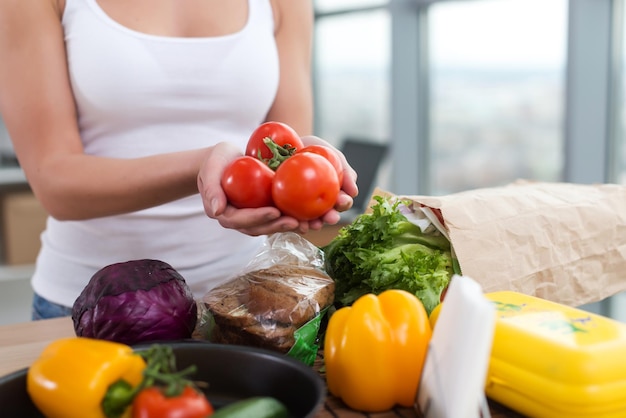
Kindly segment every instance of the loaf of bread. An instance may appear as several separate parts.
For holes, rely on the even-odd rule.
[[[208,292],[203,298],[203,303],[213,318],[214,325],[210,332],[209,338],[212,342],[244,345],[269,349],[285,353],[294,345],[294,332],[304,324],[316,316],[324,309],[334,302],[334,281],[324,272],[312,267],[277,265],[269,268],[251,271],[224,283]]]

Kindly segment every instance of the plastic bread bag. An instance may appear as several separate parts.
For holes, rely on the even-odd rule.
[[[298,359],[312,366],[318,350],[318,335],[323,314],[334,301],[334,282],[323,270],[323,254],[319,248],[295,232],[273,234],[243,271],[207,292],[202,299],[208,319],[207,338],[210,342],[251,346],[277,351]]]

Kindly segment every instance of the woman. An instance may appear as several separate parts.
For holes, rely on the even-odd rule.
[[[35,293],[34,319],[70,314],[71,306],[94,272],[108,264],[140,258],[160,259],[173,265],[186,279],[197,297],[244,265],[257,250],[264,235],[280,231],[306,231],[338,222],[339,212],[349,208],[357,191],[354,172],[342,156],[345,171],[343,189],[335,208],[316,221],[306,222],[283,216],[274,208],[238,210],[228,204],[218,181],[226,165],[241,154],[252,131],[265,120],[279,120],[293,126],[307,144],[325,142],[312,136],[312,101],[310,73],[312,6],[307,0],[0,0],[0,109],[20,164],[35,195],[50,214],[32,282]]]

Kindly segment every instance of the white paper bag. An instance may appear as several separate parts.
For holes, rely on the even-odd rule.
[[[489,416],[484,390],[492,344],[496,317],[494,305],[485,298],[479,284],[471,278],[454,275],[452,279],[439,315],[430,343],[416,399],[416,411],[426,418],[476,418]]]

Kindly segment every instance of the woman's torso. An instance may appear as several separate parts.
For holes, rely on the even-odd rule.
[[[190,1],[166,0],[124,2],[119,0],[65,0],[63,17],[69,74],[76,102],[79,127],[86,154],[119,158],[131,158],[209,146],[221,141],[231,141],[243,149],[250,132],[263,121],[273,101],[278,83],[278,57],[273,35],[274,24],[273,11],[269,0]],[[172,203],[134,213],[85,221],[60,222],[49,218],[33,283],[37,292],[57,303],[71,304],[86,282],[96,270],[108,264],[138,258],[157,258],[172,264],[188,281],[197,295],[209,289],[211,279],[216,283],[240,268],[256,250],[259,241],[220,226],[204,214],[199,196],[193,196]],[[209,8],[219,4],[219,11]]]

